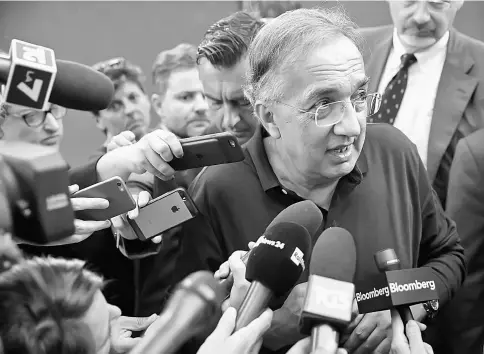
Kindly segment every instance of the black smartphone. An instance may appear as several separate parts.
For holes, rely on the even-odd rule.
[[[140,208],[138,217],[132,220],[128,218],[129,223],[140,240],[146,240],[158,235],[193,218],[199,213],[193,201],[184,188],[178,188],[168,192],[157,198],[152,200],[145,206]]]
[[[232,134],[227,132],[218,133],[184,139],[180,139],[184,154],[183,158],[175,158],[169,162],[170,166],[177,171],[190,169],[214,165],[238,162],[244,160],[244,154],[240,145],[236,137]]]

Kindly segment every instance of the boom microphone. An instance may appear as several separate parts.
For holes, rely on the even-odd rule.
[[[280,212],[273,220],[265,230],[263,237],[271,227],[278,223],[285,222],[293,222],[300,225],[306,229],[311,237],[312,238],[316,235],[323,222],[323,214],[313,201],[306,200],[291,205]],[[228,276],[220,281],[220,285],[223,286],[227,297],[230,295],[231,290],[234,280],[233,275],[230,271]],[[252,250],[250,250],[240,258],[246,264]],[[277,237],[277,235],[273,235],[270,237]],[[272,240],[277,241],[277,238]]]
[[[221,315],[221,306],[223,299],[223,293],[217,281],[213,278],[213,274],[207,271],[198,271],[185,278],[177,287],[175,292],[169,300],[165,309],[158,319],[152,324],[140,342],[129,354],[161,353],[166,354],[174,353],[187,341],[205,330],[208,325],[219,320]]]
[[[295,285],[303,272],[311,251],[312,241],[307,229],[298,224],[290,222],[280,222],[269,228],[258,246],[252,250],[247,262],[246,278],[251,284],[238,312],[235,327],[236,331],[246,326],[261,314],[267,307],[272,298],[284,295]]]
[[[395,249],[386,249],[375,253],[374,258],[377,267],[379,271],[383,273],[389,271],[397,270],[401,270],[401,264],[394,250]],[[399,313],[402,320],[405,325],[409,321],[414,319],[411,311],[408,305],[400,305],[395,307]]]
[[[12,40],[9,58],[0,57],[0,82],[6,85],[3,95],[6,103],[18,105],[36,109],[46,109],[46,104],[50,102],[71,109],[85,111],[98,111],[107,108],[111,101],[114,94],[114,86],[108,77],[85,65],[69,61],[56,60],[52,49],[17,40]]]
[[[312,344],[312,353],[320,350],[325,353],[337,354],[340,332],[351,322],[354,291],[353,279],[356,267],[356,250],[353,238],[347,230],[337,227],[333,227],[324,231],[318,239],[314,247],[310,264],[310,273],[305,301],[300,318],[300,333],[311,336]]]

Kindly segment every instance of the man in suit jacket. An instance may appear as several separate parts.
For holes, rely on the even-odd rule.
[[[392,78],[400,69],[400,56],[406,53],[414,53],[416,62],[408,68],[408,79],[402,102],[390,122],[405,133],[416,145],[435,189],[443,205],[445,201],[449,172],[458,140],[474,131],[484,127],[484,43],[462,34],[451,27],[457,12],[463,4],[463,0],[437,2],[421,1],[388,1],[394,25],[362,29],[368,50],[365,54],[366,71],[370,79],[369,91],[384,93]],[[386,102],[384,95],[383,107]]]
[[[453,354],[461,353],[472,354],[482,354],[484,342],[484,256],[484,194],[484,130],[480,130],[459,141],[450,173],[447,201],[447,210],[450,217],[457,223],[462,245],[465,249],[465,253],[468,263],[468,275],[462,287],[451,302],[443,308],[436,320],[439,344],[433,348],[438,352]]]

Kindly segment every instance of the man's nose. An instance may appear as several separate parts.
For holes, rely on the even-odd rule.
[[[361,128],[359,118],[358,120],[358,115],[352,103],[350,102],[345,102],[345,107],[341,121],[334,126],[334,133],[337,135],[352,137],[358,136],[361,132]]]
[[[428,5],[427,1],[417,1],[416,5],[417,7],[415,11],[413,17],[413,19],[418,25],[427,23],[430,19],[430,14],[428,9]]]
[[[237,109],[236,109],[232,106],[228,104],[224,106],[224,114],[222,122],[222,129],[225,131],[229,131],[233,130],[235,126],[241,119],[240,120],[240,115]]]
[[[208,104],[205,98],[201,94],[196,96],[194,104],[194,110],[197,114],[202,115],[206,114],[207,111],[209,107],[208,108]]]
[[[43,127],[46,131],[55,132],[59,130],[60,128],[60,122],[49,112],[47,113],[46,114],[46,118]]]

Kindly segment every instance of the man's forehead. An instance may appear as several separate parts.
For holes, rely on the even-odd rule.
[[[141,90],[137,84],[131,81],[126,81],[126,82],[119,86],[114,95],[113,99],[117,99],[119,100],[133,93],[143,94],[142,90]]]
[[[172,90],[177,92],[188,91],[201,91],[203,88],[199,77],[197,68],[188,68],[184,69],[177,70],[171,73],[168,79],[168,88]]]

